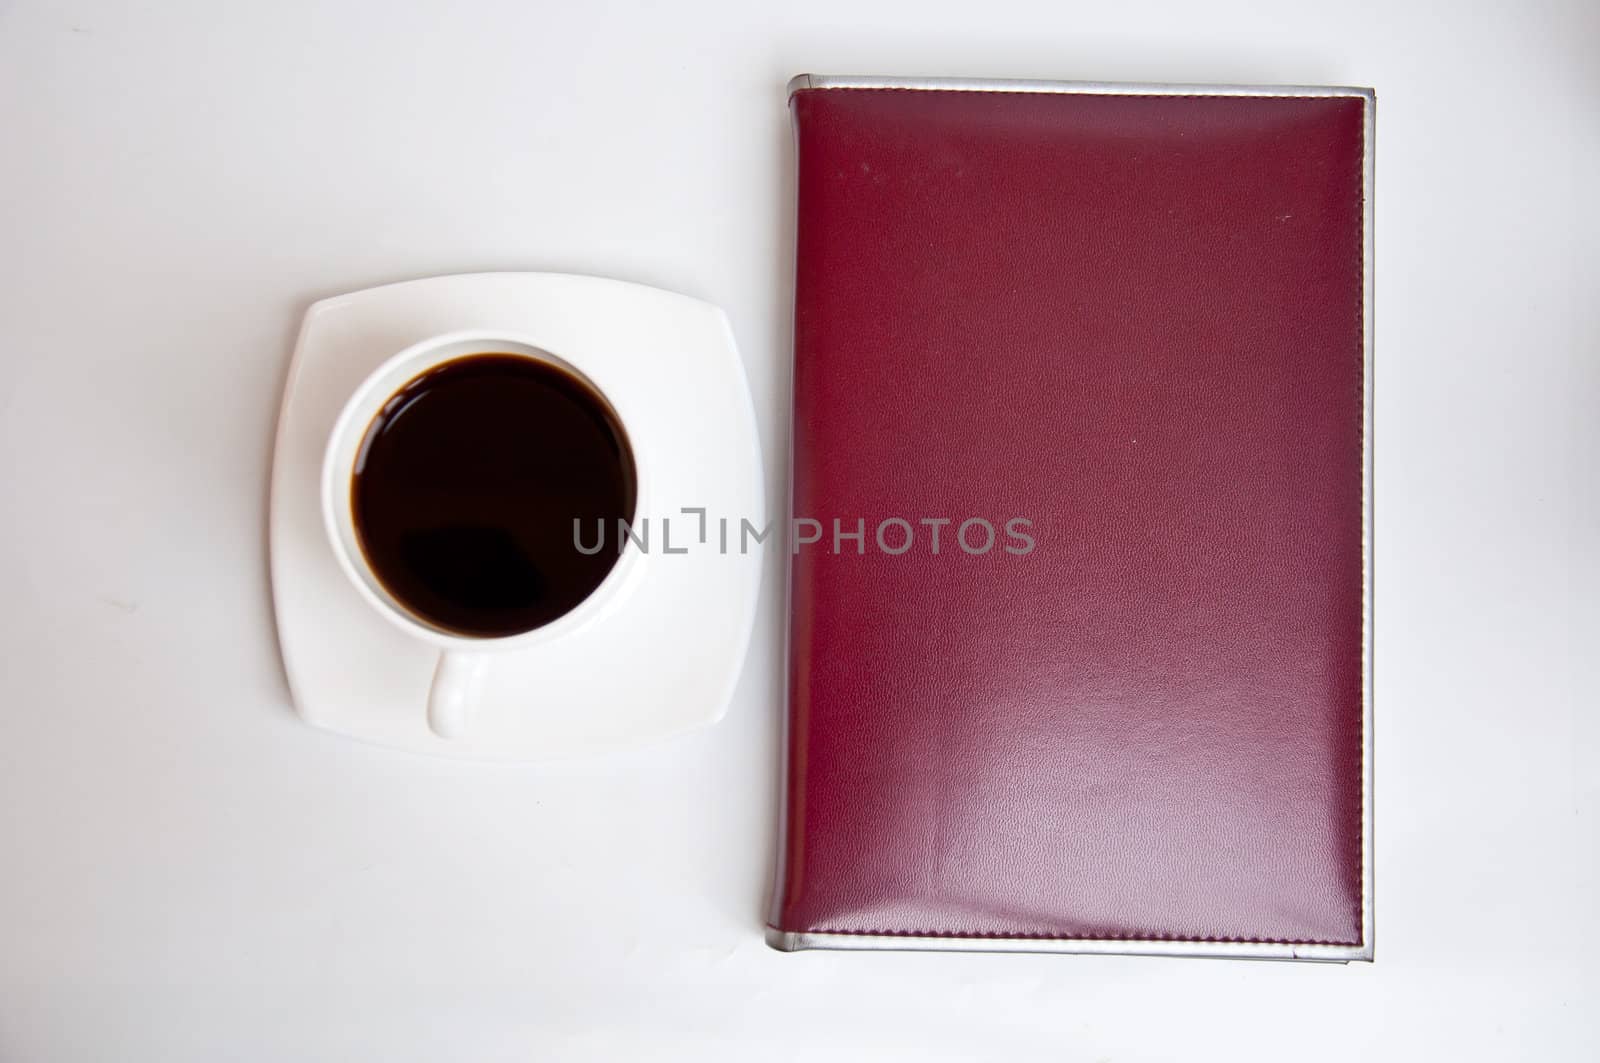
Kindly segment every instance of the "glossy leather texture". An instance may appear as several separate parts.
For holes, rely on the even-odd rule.
[[[803,527],[792,559],[785,809],[772,925],[782,931],[843,934],[1356,944],[1363,935],[1363,200],[1364,98],[1081,94],[832,88],[793,94],[799,166],[793,445],[793,516],[820,522],[818,542]],[[973,517],[997,529],[991,550],[969,554],[954,536]],[[875,531],[896,516],[915,533],[903,554],[882,550]],[[1036,543],[1027,553],[1003,529],[1015,517]],[[907,536],[895,523],[883,540],[897,550]]]

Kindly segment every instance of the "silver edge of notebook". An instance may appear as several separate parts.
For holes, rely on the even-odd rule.
[[[1157,956],[1181,958],[1218,958],[1310,961],[1336,963],[1370,959],[1370,949],[1360,945],[1137,939],[1080,939],[928,936],[784,931],[769,927],[766,932],[766,944],[781,952],[815,950],[985,952],[1042,953]]]
[[[1372,100],[1375,92],[1371,88],[1348,86],[1197,84],[963,78],[957,77],[911,77],[801,74],[788,81],[787,94],[810,89],[895,89],[932,91],[1004,92],[1109,95],[1147,95],[1164,96],[1209,95],[1305,98],[1359,96]]]
[[[800,74],[788,82],[787,94],[802,90],[891,88],[904,90],[1176,96],[1201,95],[1298,98],[1363,97],[1363,518],[1362,551],[1363,582],[1362,757],[1362,933],[1360,944],[1331,944],[1137,939],[974,938],[786,931],[768,927],[765,941],[776,950],[789,952],[813,949],[1026,952],[1295,960],[1331,962],[1370,961],[1374,958],[1374,685],[1374,272],[1375,91],[1367,87],[1133,83],[1073,81]]]

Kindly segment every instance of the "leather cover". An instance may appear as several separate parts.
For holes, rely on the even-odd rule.
[[[1285,96],[801,88],[790,98],[798,145],[798,200],[789,655],[785,807],[771,927],[792,944],[807,935],[1010,942],[1290,943],[1371,947],[1364,907],[1364,142],[1369,94]],[[991,550],[969,554],[955,536],[974,517],[996,529]],[[983,545],[981,524],[960,542]]]

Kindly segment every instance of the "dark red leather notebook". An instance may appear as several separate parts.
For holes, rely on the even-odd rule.
[[[799,154],[786,793],[769,941],[777,948],[983,948],[1350,960],[1371,958],[1370,667],[1370,228],[1373,97],[1369,90],[1120,86],[799,77],[790,94]]]

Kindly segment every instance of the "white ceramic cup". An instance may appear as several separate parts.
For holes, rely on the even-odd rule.
[[[635,584],[645,555],[615,529],[606,529],[607,549],[622,548],[616,564],[593,592],[570,611],[545,624],[521,633],[500,637],[474,637],[443,629],[414,613],[392,596],[372,569],[359,543],[352,504],[352,478],[367,430],[385,403],[411,380],[441,364],[475,354],[497,353],[518,355],[551,364],[583,380],[605,399],[626,435],[629,423],[626,410],[619,409],[606,392],[580,369],[526,339],[498,331],[462,331],[427,339],[396,354],[367,377],[347,402],[335,423],[326,451],[321,475],[321,500],[326,531],[340,567],[366,601],[397,628],[441,651],[427,705],[428,726],[443,739],[465,734],[494,654],[546,645],[588,627],[615,608]],[[644,455],[629,434],[637,485],[632,525],[646,512],[645,499],[649,481]]]

